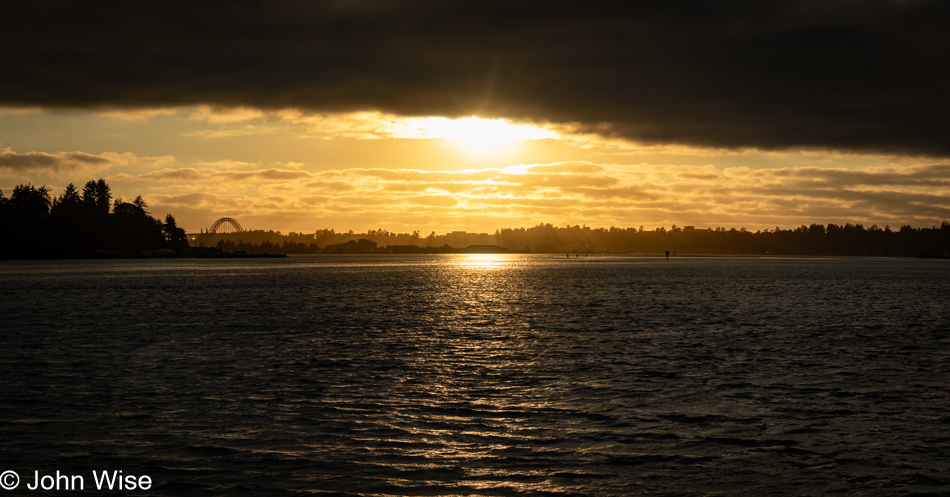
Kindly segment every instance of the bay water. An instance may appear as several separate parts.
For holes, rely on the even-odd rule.
[[[152,483],[141,495],[586,495],[950,495],[950,261],[826,258],[659,258],[624,256],[464,254],[460,255],[299,256],[282,259],[0,261],[0,471],[16,471],[22,494],[38,475],[84,475],[86,492],[95,488],[91,471],[149,476]]]

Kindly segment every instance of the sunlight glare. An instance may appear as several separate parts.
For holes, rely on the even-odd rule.
[[[539,140],[555,138],[557,134],[552,130],[530,125],[514,124],[502,119],[484,119],[473,116],[469,118],[455,119],[436,117],[409,120],[405,124],[405,129],[399,134],[405,137],[443,139],[469,151],[485,153],[495,152],[518,141],[527,140]]]
[[[499,269],[508,266],[511,262],[510,258],[502,254],[466,254],[458,261],[457,265],[466,268],[484,270],[490,270]]]

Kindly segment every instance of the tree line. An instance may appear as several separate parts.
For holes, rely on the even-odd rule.
[[[260,230],[223,235],[202,234],[197,243],[223,252],[272,253],[323,253],[327,246],[362,239],[377,242],[379,252],[411,253],[413,247],[446,252],[474,245],[505,247],[510,252],[545,253],[663,253],[667,251],[684,254],[837,255],[875,256],[950,257],[950,222],[928,228],[916,228],[906,225],[895,230],[859,224],[813,224],[796,228],[752,231],[744,229],[678,227],[649,229],[635,228],[537,225],[529,228],[500,229],[492,233],[470,233],[455,231],[446,234],[394,233],[381,228],[359,233],[320,229],[312,233],[288,233]],[[130,202],[112,198],[111,189],[103,179],[88,181],[81,190],[71,183],[59,197],[52,197],[47,186],[16,185],[9,198],[0,192],[0,258],[77,258],[101,256],[138,256],[144,251],[166,250],[178,253],[188,246],[188,238],[170,213],[163,222],[151,216],[141,196]]]
[[[103,179],[87,181],[81,191],[71,182],[61,196],[52,197],[47,186],[17,185],[8,199],[0,189],[0,254],[1,258],[80,258],[100,256],[138,256],[144,251],[168,250],[176,252],[189,245],[184,230],[177,226],[174,216],[167,214],[164,222],[151,216],[141,195],[129,203],[118,197],[113,200],[110,186]]]
[[[646,230],[642,228],[595,228],[572,226],[561,228],[546,224],[524,229],[505,229],[496,232],[498,245],[529,251],[548,252],[568,251],[642,253],[662,253],[668,250],[679,253],[706,254],[811,255],[942,257],[950,257],[950,223],[946,222],[930,228],[916,228],[906,225],[894,231],[890,227],[866,226],[859,224],[813,224],[796,228],[750,231],[743,228],[714,228],[699,229],[689,226]]]
[[[258,231],[217,235],[204,235],[200,242],[223,251],[241,250],[250,253],[323,253],[327,246],[360,239],[370,240],[379,244],[378,252],[412,252],[406,249],[414,246],[431,252],[446,251],[450,248],[462,249],[474,245],[495,245],[506,248],[510,252],[537,253],[644,253],[661,254],[667,251],[683,254],[823,255],[864,256],[950,257],[950,222],[928,228],[916,228],[906,225],[896,230],[858,224],[813,224],[796,228],[753,231],[723,227],[699,229],[689,226],[646,230],[642,228],[593,228],[585,226],[557,226],[542,224],[528,228],[500,229],[492,233],[469,233],[457,231],[445,234],[395,233],[381,228],[360,233],[320,229],[312,233]]]

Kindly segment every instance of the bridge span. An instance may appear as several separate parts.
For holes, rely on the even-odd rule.
[[[198,233],[187,233],[186,235],[189,240],[195,240],[199,235],[208,234],[223,234],[240,233],[246,231],[237,220],[231,217],[222,217],[215,221],[207,230],[203,229]]]

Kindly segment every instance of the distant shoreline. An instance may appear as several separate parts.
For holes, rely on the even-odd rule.
[[[224,254],[211,256],[185,255],[162,256],[122,255],[75,257],[36,257],[0,258],[0,261],[53,261],[130,260],[211,260],[234,259],[274,259],[330,257],[365,257],[369,258],[398,256],[407,257],[419,257],[465,255],[486,255],[486,253],[435,253],[421,254],[389,253],[360,253],[356,254],[336,253],[326,253],[310,254],[306,253],[274,254],[265,253],[240,255]],[[887,260],[950,261],[950,257],[899,256],[834,255],[762,254],[671,254],[668,260],[685,259],[743,259],[756,260],[777,259],[814,260]],[[619,253],[571,254],[567,258],[565,253],[541,253],[507,252],[487,255],[537,256],[546,256],[557,259],[577,260],[607,258],[634,258],[665,260],[666,256],[662,253]]]

